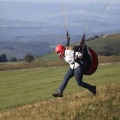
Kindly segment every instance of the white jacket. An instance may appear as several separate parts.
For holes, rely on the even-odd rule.
[[[79,63],[75,62],[74,61],[74,51],[72,50],[65,50],[64,58],[66,62],[70,64],[70,68],[73,69],[77,68],[79,65]],[[75,52],[75,58],[82,58],[82,54],[79,52]]]

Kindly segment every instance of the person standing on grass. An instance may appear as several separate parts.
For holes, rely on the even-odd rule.
[[[55,91],[52,95],[52,96],[57,97],[63,97],[63,92],[66,87],[68,82],[70,79],[71,78],[74,76],[75,76],[76,81],[78,85],[79,86],[80,86],[87,89],[91,92],[92,92],[93,95],[96,95],[96,86],[93,86],[89,84],[82,81],[84,70],[83,66],[79,63],[74,60],[78,58],[81,59],[82,59],[83,55],[79,52],[73,52],[75,51],[68,48],[69,47],[64,47],[64,46],[60,44],[55,48],[55,52],[59,54],[59,58],[62,59],[60,58],[64,58],[64,59],[68,64],[69,62],[70,67],[67,72],[60,86],[57,91]]]

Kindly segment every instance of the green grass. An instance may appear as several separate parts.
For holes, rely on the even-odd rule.
[[[41,101],[30,105],[26,105],[0,112],[0,119],[3,120],[119,120],[120,116],[120,103],[119,105],[120,97],[120,83],[115,83],[117,84],[108,84],[103,86],[97,87],[97,95],[95,96],[91,95],[89,91],[77,92],[73,94],[65,96],[66,97],[60,98],[50,99],[46,101]]]
[[[54,53],[50,53],[40,57],[35,58],[36,61],[54,61],[59,60],[59,58],[58,54],[57,54],[53,52]]]
[[[99,55],[120,55],[120,46],[119,48],[120,44],[120,34],[116,34],[114,35],[110,35],[104,38],[94,39],[96,40],[87,41],[86,44],[91,48]]]
[[[46,100],[52,98],[51,94],[58,88],[62,80],[64,75],[68,68],[69,67],[48,67],[50,68],[46,68],[26,69],[17,70],[1,71],[0,74],[0,110],[3,110],[8,109],[12,107],[15,107],[28,104],[30,103],[34,103],[42,100]],[[84,81],[85,81],[91,84],[98,86],[106,85],[110,83],[118,83],[120,82],[119,77],[120,79],[120,64],[118,63],[116,64],[100,65],[97,70],[96,73],[90,76],[84,76]],[[79,91],[81,91],[86,90],[78,86],[77,85],[74,79],[73,77],[69,82],[67,88],[65,89],[64,96],[68,95],[69,94],[73,94]]]

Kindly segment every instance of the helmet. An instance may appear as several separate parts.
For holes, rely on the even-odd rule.
[[[63,58],[65,50],[65,47],[62,45],[60,44],[56,46],[55,51],[57,53],[59,53],[59,57],[60,59]]]

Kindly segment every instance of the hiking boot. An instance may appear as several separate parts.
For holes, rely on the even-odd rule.
[[[89,91],[92,92],[95,97],[96,93],[96,86],[93,86],[91,90]]]
[[[57,97],[63,97],[63,96],[62,92],[58,91],[57,91],[53,93],[52,96]]]

